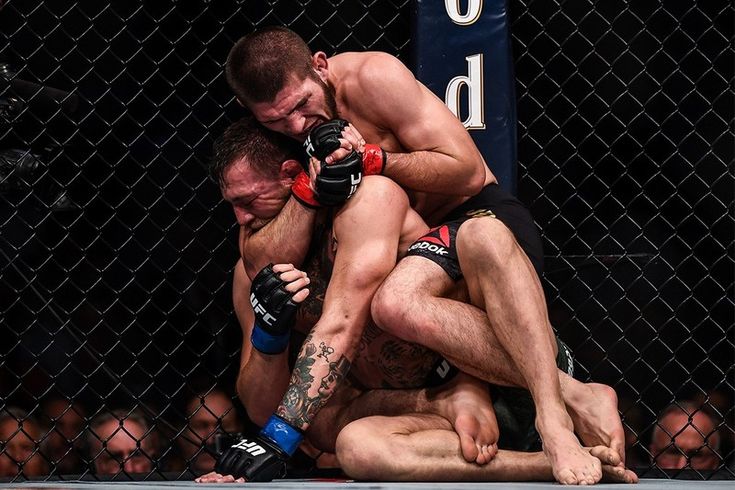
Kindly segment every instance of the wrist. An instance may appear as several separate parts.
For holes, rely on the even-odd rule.
[[[270,355],[280,354],[286,350],[289,344],[290,338],[290,331],[280,334],[274,334],[265,330],[256,323],[251,333],[251,343],[255,349],[262,353]]]
[[[387,154],[380,146],[373,144],[366,144],[364,148],[362,157],[364,174],[367,175],[381,175],[384,171],[387,160]]]
[[[261,431],[260,434],[275,443],[279,448],[290,456],[295,452],[303,439],[303,434],[300,429],[295,428],[278,416],[274,414],[269,419]]]

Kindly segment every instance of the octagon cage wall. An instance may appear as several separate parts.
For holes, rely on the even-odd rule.
[[[102,478],[105,463],[117,477],[187,479],[213,463],[207,449],[249,425],[233,390],[242,338],[231,308],[231,273],[238,256],[234,215],[205,171],[214,138],[243,113],[223,80],[223,61],[236,39],[262,25],[286,25],[301,34],[313,49],[333,54],[353,50],[381,50],[395,55],[411,66],[411,1],[188,1],[104,2],[87,0],[47,2],[8,0],[0,10],[0,432],[3,478]],[[578,379],[606,383],[616,388],[628,437],[628,463],[642,472],[657,472],[648,446],[659,415],[671,403],[705,412],[716,422],[705,441],[716,452],[717,468],[732,475],[734,322],[733,285],[733,5],[729,2],[510,0],[509,12],[515,62],[518,117],[518,193],[542,230],[546,255],[545,288],[552,325],[575,353]],[[102,448],[105,417],[138,442],[133,453],[120,456]],[[129,458],[135,465],[121,467],[114,457]]]

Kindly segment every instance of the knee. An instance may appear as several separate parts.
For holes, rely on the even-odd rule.
[[[349,477],[360,480],[378,480],[384,478],[389,471],[386,465],[390,464],[393,457],[390,445],[385,443],[387,438],[379,436],[374,423],[369,422],[374,418],[368,418],[355,421],[346,426],[337,437],[335,452],[341,468]]]
[[[507,263],[509,256],[517,250],[518,246],[513,233],[499,219],[485,217],[467,220],[460,226],[457,237],[457,251],[461,262],[477,258],[475,265],[489,264],[495,266],[502,266]]]
[[[405,319],[410,318],[412,314],[411,310],[414,303],[417,299],[417,293],[409,287],[401,286],[398,281],[389,276],[375,294],[371,303],[371,311],[372,319],[378,327],[387,332],[400,337],[406,336],[408,323]]]

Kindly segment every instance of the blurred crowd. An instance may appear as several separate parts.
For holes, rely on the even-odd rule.
[[[91,414],[81,403],[57,396],[43,401],[33,412],[14,406],[0,407],[0,478],[10,479],[17,478],[36,479],[51,475],[66,475],[129,476],[154,472],[173,473],[176,478],[194,477],[214,470],[216,455],[225,445],[235,443],[247,420],[236,398],[224,390],[215,388],[196,393],[187,399],[181,410],[183,423],[173,424],[152,413],[145,413],[139,409],[107,408]],[[725,467],[735,470],[732,459],[734,442],[732,401],[721,392],[715,391],[696,399],[676,401],[661,411],[654,423],[644,424],[639,404],[623,399],[620,406],[627,434],[627,466],[637,469],[653,466],[662,469],[716,470]]]
[[[103,476],[145,474],[153,472],[175,472],[184,477],[188,474],[192,477],[212,470],[219,447],[238,437],[244,417],[238,413],[231,395],[220,389],[212,389],[190,396],[183,408],[183,423],[175,424],[140,409],[108,408],[91,413],[79,402],[60,397],[54,397],[45,401],[32,412],[16,406],[0,407],[0,478],[21,478],[34,479],[48,475],[70,475],[83,476],[91,474]]]

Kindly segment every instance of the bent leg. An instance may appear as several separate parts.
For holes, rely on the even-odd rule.
[[[367,417],[379,415],[384,416],[402,415],[408,413],[420,413],[437,415],[450,422],[459,438],[463,457],[468,461],[480,464],[487,464],[497,453],[498,426],[486,384],[461,372],[451,381],[439,387],[426,389],[404,390],[370,390],[360,394],[355,390],[348,391],[347,387],[335,393],[330,401],[317,415],[307,434],[311,442],[318,448],[325,451],[334,452],[334,446],[338,433],[351,422]]]
[[[543,452],[528,453],[500,450],[491,462],[483,466],[465,461],[461,454],[459,439],[446,419],[433,415],[411,414],[395,417],[372,417],[361,419],[348,425],[340,434],[337,441],[337,456],[343,471],[353,478],[364,480],[403,481],[552,481],[554,477],[551,466]],[[589,450],[603,470],[606,478],[612,481],[634,483],[637,479],[635,474],[619,466],[619,456],[609,448],[597,447]],[[577,483],[571,481],[561,483]]]
[[[402,260],[380,288],[372,304],[373,318],[380,327],[400,338],[421,344],[440,353],[461,370],[494,384],[530,388],[523,374],[516,366],[516,360],[510,355],[498,337],[504,333],[497,331],[486,312],[476,307],[445,297],[455,284],[439,265],[422,257],[407,257]],[[624,455],[623,432],[613,391],[603,385],[585,385],[573,379],[552,365],[552,373],[558,380],[549,382],[546,391],[555,392],[552,416],[545,415],[542,420],[554,420],[555,416],[564,420],[563,439],[579,448],[569,426],[569,420],[564,411],[559,409],[559,378],[564,381],[563,400],[570,409],[569,413],[585,444],[591,445],[606,444]],[[525,327],[532,329],[532,338],[546,349],[546,357],[553,356],[555,348],[538,278],[519,248],[512,258],[522,275],[521,280],[531,281],[530,291],[536,293],[532,314],[522,313],[519,318],[525,318]],[[478,269],[487,265],[463,264],[462,268],[474,290],[481,291],[482,286],[493,294],[492,286],[503,280],[487,281],[478,286]],[[519,350],[517,341],[514,352],[526,355],[525,333],[515,327],[515,320],[510,326],[507,314],[505,318],[505,337],[512,342],[523,339],[524,343]],[[500,225],[499,235],[506,238],[506,247],[517,248],[512,237],[500,222],[489,218],[475,218],[462,225],[491,221]],[[508,310],[523,308],[518,302],[518,298],[511,295]],[[502,243],[493,242],[484,235],[483,246],[492,243],[501,248],[495,250],[502,252]],[[590,404],[592,397],[602,404],[596,413]],[[483,295],[476,295],[474,300],[484,307],[486,302]],[[553,443],[555,435],[546,430],[545,441]],[[535,387],[539,385],[538,376],[534,374],[531,380]],[[483,259],[493,262],[492,254],[483,253]],[[541,373],[550,379],[549,370]],[[586,458],[577,450],[577,458]],[[506,263],[498,258],[501,264],[505,267]]]
[[[381,328],[400,338],[423,345],[441,354],[459,369],[492,384],[528,388],[526,381],[515,366],[515,362],[501,344],[485,312],[475,306],[442,296],[449,296],[455,285],[443,269],[433,262],[421,257],[407,257],[402,259],[377,292],[372,305],[373,318]],[[586,446],[604,445],[613,448],[624,458],[624,432],[617,408],[617,399],[612,388],[599,384],[584,384],[560,370],[555,370],[562,388],[562,395],[576,429]]]
[[[542,440],[544,451],[551,463],[556,479],[561,482],[597,482],[602,476],[595,458],[582,448],[574,433],[573,423],[565,407],[556,366],[556,345],[553,332],[548,318],[544,294],[538,277],[529,260],[508,228],[498,218],[482,217],[468,220],[462,224],[457,235],[457,253],[473,304],[486,311],[494,333],[525,381],[536,406],[536,426]]]

